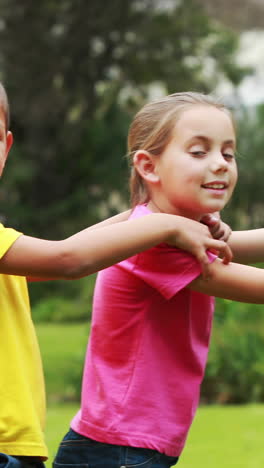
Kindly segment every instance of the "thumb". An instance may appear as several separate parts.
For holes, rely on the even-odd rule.
[[[213,226],[219,222],[219,220],[215,215],[211,214],[207,214],[203,216],[201,220],[202,223],[208,226]]]

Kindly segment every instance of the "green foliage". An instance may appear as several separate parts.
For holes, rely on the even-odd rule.
[[[48,298],[44,299],[37,304],[33,309],[33,316],[36,322],[49,322],[47,321],[58,323],[62,322],[63,323],[71,321],[77,322],[84,319],[84,311],[79,302],[71,300],[67,300],[59,297],[57,298]]]
[[[234,60],[237,44],[236,36],[230,31],[210,20],[201,7],[192,0],[172,2],[172,8],[165,8],[156,0],[120,0],[88,2],[84,0],[63,0],[59,2],[48,0],[40,2],[13,0],[0,0],[1,20],[0,36],[1,44],[1,75],[6,84],[11,103],[12,127],[15,137],[16,145],[8,164],[8,170],[0,191],[1,211],[8,223],[33,235],[51,238],[61,238],[94,222],[107,213],[120,209],[108,200],[113,191],[127,195],[127,179],[123,157],[126,151],[126,134],[131,115],[149,95],[150,86],[158,83],[166,93],[189,89],[212,91],[222,77],[237,84],[245,72]]]
[[[4,222],[30,235],[51,239],[62,239],[122,209],[128,202],[128,171],[125,159],[127,130],[133,114],[149,97],[156,86],[165,93],[186,90],[212,91],[223,78],[236,86],[248,70],[238,66],[235,59],[238,43],[238,36],[208,16],[195,0],[173,1],[168,8],[156,0],[119,0],[90,2],[86,0],[46,0],[39,2],[28,0],[0,0],[1,21],[0,30],[1,52],[1,75],[9,95],[11,107],[11,126],[15,140],[8,162],[0,191],[0,214]],[[30,287],[33,307],[46,296],[46,301],[36,309],[35,317],[70,317],[70,307],[78,309],[78,317],[82,316],[81,309],[86,310],[86,300],[82,300],[82,286],[64,285],[58,283]],[[60,295],[64,298],[59,301],[53,298]]]
[[[238,140],[237,158],[239,173],[238,183],[230,204],[225,210],[225,219],[231,224],[234,229],[245,229],[262,227],[264,223],[263,196],[263,187],[264,161],[263,156],[264,136],[263,132],[264,118],[264,103],[252,108],[239,107],[236,113]]]
[[[202,397],[204,401],[224,403],[239,403],[260,401],[264,401],[264,365],[263,361],[264,343],[264,327],[263,306],[258,305],[238,303],[225,300],[219,300],[216,312],[216,317],[214,329],[205,380],[202,389]]]
[[[32,306],[32,315],[35,322],[51,322],[60,323],[84,321],[90,319],[91,315],[93,292],[96,275],[91,275],[91,276],[74,281],[44,282],[29,284]]]
[[[38,324],[36,328],[43,360],[44,371],[46,386],[48,403],[60,401],[80,401],[80,395],[82,376],[82,372],[89,330],[89,325],[87,322],[78,324],[50,324],[46,323]]]
[[[28,234],[54,239],[63,238],[121,209],[128,198],[127,182],[128,176],[125,159],[127,130],[132,115],[147,99],[156,85],[166,93],[190,89],[211,92],[223,78],[236,86],[249,70],[238,67],[235,59],[238,43],[238,36],[207,16],[194,0],[188,0],[171,2],[172,8],[163,8],[163,2],[152,0],[118,0],[90,2],[86,0],[46,0],[39,2],[28,0],[0,0],[1,79],[5,82],[11,103],[12,129],[15,139],[0,191],[0,213],[4,221]],[[222,313],[216,316],[215,329],[206,380],[208,391],[204,398],[243,402],[246,392],[252,400],[262,399],[262,368],[260,356],[263,343],[262,322],[254,307],[221,302]],[[260,105],[255,111],[240,109],[238,116],[239,168],[240,180],[232,202],[225,212],[225,219],[236,229],[263,225],[262,178],[264,167],[262,151],[264,107]],[[62,321],[86,320],[90,316],[94,278],[85,278],[79,281],[34,283],[30,287],[34,321]],[[248,368],[243,370],[244,361]],[[224,375],[227,383],[222,384]]]
[[[217,304],[215,321],[206,374],[202,387],[201,402],[229,403],[264,402],[264,365],[263,361],[264,343],[264,327],[263,306],[252,305],[223,300],[218,300]],[[37,323],[37,329],[43,358],[46,380],[48,397],[49,401],[70,399],[74,400],[79,397],[82,369],[89,328],[87,321],[78,323]]]

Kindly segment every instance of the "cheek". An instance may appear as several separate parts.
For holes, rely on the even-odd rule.
[[[238,172],[237,167],[234,167],[233,174],[233,182],[234,186],[236,185],[238,178]]]
[[[230,177],[229,193],[228,198],[230,199],[233,193],[236,186],[237,181],[238,177],[238,174],[237,169],[234,169],[232,172],[232,177]]]
[[[5,164],[6,160],[6,156],[5,151],[0,148],[0,175],[1,177]]]
[[[4,167],[4,163],[3,165],[1,161],[0,163],[0,176],[1,178],[3,171]]]

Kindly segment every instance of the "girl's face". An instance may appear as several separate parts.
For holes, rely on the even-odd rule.
[[[175,126],[171,140],[162,154],[154,162],[154,169],[157,180],[151,189],[151,200],[149,204],[150,209],[183,216],[198,220],[206,213],[210,213],[221,210],[229,200],[236,184],[237,178],[237,167],[235,159],[235,134],[232,122],[227,113],[212,106],[202,105],[197,105],[183,112]]]

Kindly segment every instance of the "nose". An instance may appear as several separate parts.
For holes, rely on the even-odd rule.
[[[215,152],[212,156],[211,165],[212,171],[215,173],[219,173],[226,172],[228,169],[228,163],[221,152]]]

